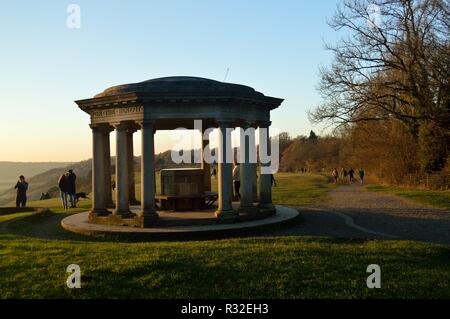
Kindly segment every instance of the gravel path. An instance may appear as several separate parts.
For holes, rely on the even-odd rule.
[[[371,192],[357,184],[351,185],[342,185],[330,192],[328,200],[313,207],[297,207],[304,217],[306,222],[292,228],[272,233],[276,235],[307,235],[341,237],[380,239],[401,239],[450,244],[450,211],[410,202],[400,197],[383,193]]]

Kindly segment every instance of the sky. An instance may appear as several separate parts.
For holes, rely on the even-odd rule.
[[[88,115],[80,110],[73,101],[90,97],[113,85],[143,81],[154,78],[179,75],[203,77],[223,81],[229,67],[226,82],[248,85],[267,95],[286,99],[271,115],[273,129],[289,132],[291,136],[307,135],[311,129],[321,134],[323,127],[311,125],[307,117],[307,111],[320,103],[320,97],[316,89],[319,78],[319,66],[327,66],[331,61],[331,54],[324,49],[324,44],[337,42],[338,36],[325,22],[334,14],[338,0],[308,1],[304,0],[266,1],[251,0],[243,1],[226,0],[102,1],[32,1],[17,0],[1,3],[0,20],[0,161],[77,161],[91,158],[92,140]],[[158,131],[155,138],[156,153],[172,148],[177,143],[167,131]],[[71,3],[80,7],[80,28],[69,28],[66,23],[69,16],[67,9]],[[139,134],[135,134],[135,143],[139,143]],[[135,147],[135,155],[140,155],[139,147]],[[112,136],[112,150],[114,153],[114,136]]]

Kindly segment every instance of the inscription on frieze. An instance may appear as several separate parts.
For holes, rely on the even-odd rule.
[[[95,110],[91,111],[91,117],[95,118],[104,117],[108,117],[120,115],[132,114],[141,113],[145,110],[143,106],[131,106],[133,107],[119,108],[98,110]]]

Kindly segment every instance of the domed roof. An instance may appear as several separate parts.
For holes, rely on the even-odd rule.
[[[95,98],[104,97],[128,93],[145,93],[162,94],[166,93],[181,94],[209,94],[238,93],[245,95],[265,96],[261,93],[256,91],[252,88],[247,86],[236,84],[226,83],[204,78],[185,76],[173,76],[153,79],[141,82],[114,86],[103,91],[102,93],[95,95]]]

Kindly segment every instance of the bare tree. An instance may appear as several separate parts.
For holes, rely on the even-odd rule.
[[[323,103],[309,113],[311,121],[327,121],[335,125],[340,125],[365,121],[398,119],[406,124],[416,135],[420,135],[420,126],[425,122],[424,129],[441,130],[439,136],[443,137],[444,148],[448,146],[448,131],[450,124],[449,80],[450,76],[450,20],[449,16],[450,0],[345,0],[337,9],[335,14],[329,24],[335,31],[346,30],[348,35],[335,45],[326,45],[333,52],[334,60],[330,67],[321,69],[321,80],[318,88],[323,98]],[[446,152],[441,152],[440,157],[445,157]]]
[[[403,119],[431,119],[448,104],[449,79],[450,73],[449,11],[450,4],[448,0],[423,0],[419,1],[407,0],[375,0],[371,1],[357,0],[345,0],[329,23],[335,30],[347,29],[351,31],[348,36],[336,45],[327,46],[334,54],[335,59],[331,67],[321,69],[321,80],[319,88],[325,102],[311,113],[311,119],[318,121],[328,119],[340,123],[368,120],[377,120],[394,116]],[[374,7],[380,8],[374,11]]]

